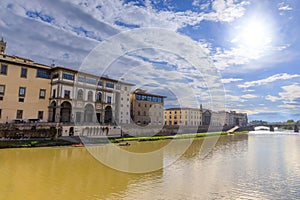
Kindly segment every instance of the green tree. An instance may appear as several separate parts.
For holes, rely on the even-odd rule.
[[[287,120],[286,124],[293,125],[291,124],[295,124],[295,121],[291,119],[289,120]]]

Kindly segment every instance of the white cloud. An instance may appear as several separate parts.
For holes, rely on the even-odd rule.
[[[283,2],[282,2],[278,4],[278,10],[283,11],[290,11],[294,9],[290,6],[291,5],[286,4]]]
[[[245,82],[245,83],[237,86],[240,88],[247,88],[255,86],[265,85],[266,84],[271,83],[278,80],[286,80],[300,77],[300,74],[294,74],[280,73],[282,74],[277,74],[264,79],[249,82]]]
[[[268,100],[272,102],[277,102],[275,101],[281,100],[281,98],[274,96],[270,95],[267,95],[266,98],[266,100]]]
[[[251,99],[259,97],[256,95],[250,94],[247,94],[240,96],[245,99]]]
[[[284,104],[282,104],[277,107],[282,108],[289,109],[290,112],[299,112],[300,106],[300,86],[297,84],[291,84],[293,85],[289,85],[281,87],[283,90],[283,92],[280,92],[279,91],[278,96],[272,96],[270,95],[266,96],[266,99],[272,102],[279,101],[280,101]],[[293,109],[295,110],[292,110]]]
[[[224,84],[228,84],[229,83],[242,81],[244,79],[236,78],[228,78],[226,79],[222,79],[222,83]]]
[[[285,91],[284,92],[280,92],[279,95],[281,98],[283,100],[292,102],[293,101],[296,99],[300,99],[300,86],[297,84],[291,84],[293,85],[284,86],[281,88]]]

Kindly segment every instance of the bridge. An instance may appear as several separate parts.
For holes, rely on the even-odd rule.
[[[275,130],[275,128],[283,128],[287,130],[293,130],[293,131],[298,133],[299,132],[299,128],[298,125],[289,125],[279,124],[281,125],[271,124],[273,125],[269,125],[255,126],[250,126],[249,128],[252,130],[258,130],[256,129],[265,130],[269,130],[270,132],[274,132]]]

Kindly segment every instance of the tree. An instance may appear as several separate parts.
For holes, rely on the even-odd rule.
[[[292,125],[295,124],[294,120],[290,119],[291,120],[287,120],[286,124]]]

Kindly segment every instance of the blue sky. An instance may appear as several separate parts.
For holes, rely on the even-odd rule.
[[[175,106],[180,101],[187,106],[194,107],[201,103],[209,108],[213,107],[216,96],[212,96],[212,90],[219,94],[226,110],[235,110],[249,113],[249,120],[260,119],[270,121],[284,121],[288,119],[300,120],[300,76],[298,63],[300,59],[300,43],[299,39],[300,25],[300,2],[296,0],[185,0],[156,0],[152,1],[130,0],[71,0],[33,1],[19,0],[14,1],[2,0],[0,6],[0,32],[8,43],[7,54],[22,56],[44,64],[50,64],[54,61],[58,65],[76,69],[80,69],[92,50],[106,41],[111,41],[114,36],[137,29],[148,28],[160,28],[186,37],[184,43],[195,42],[213,65],[203,62],[203,66],[214,68],[215,76],[198,66],[194,66],[184,55],[189,55],[182,49],[173,51],[162,49],[144,49],[126,53],[115,61],[106,72],[110,77],[121,78],[150,90],[170,95],[166,103],[167,107]],[[180,36],[171,38],[167,42],[175,42],[180,49]],[[97,60],[99,70],[108,69]],[[146,37],[140,37],[138,42],[146,42]],[[178,93],[171,97],[175,93],[173,88],[179,88]],[[124,73],[116,77],[114,76],[120,71]],[[194,49],[189,49],[191,55]],[[213,77],[209,79],[206,73]],[[113,51],[107,48],[107,52]]]

